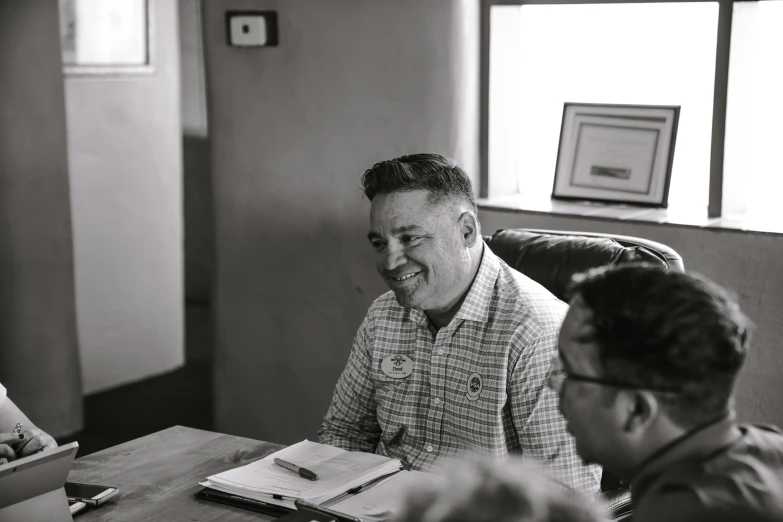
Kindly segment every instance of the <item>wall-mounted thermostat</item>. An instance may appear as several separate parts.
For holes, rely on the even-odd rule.
[[[247,47],[255,47],[278,46],[277,13],[274,11],[228,11],[226,15],[228,44],[232,46]]]

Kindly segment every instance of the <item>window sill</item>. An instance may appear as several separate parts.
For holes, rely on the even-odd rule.
[[[478,207],[483,210],[493,210],[552,215],[557,216],[586,218],[599,220],[633,222],[648,224],[652,223],[688,227],[773,234],[783,234],[783,221],[779,216],[774,219],[766,219],[750,216],[737,216],[717,218],[708,218],[706,210],[701,211],[637,207],[619,204],[613,205],[589,202],[575,202],[547,199],[529,200],[518,194],[506,196],[478,199]]]

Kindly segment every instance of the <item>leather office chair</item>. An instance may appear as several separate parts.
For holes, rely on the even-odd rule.
[[[567,290],[573,275],[596,267],[634,262],[645,262],[659,264],[678,271],[684,270],[683,260],[673,249],[660,243],[640,238],[607,234],[530,229],[497,230],[492,236],[485,236],[484,240],[493,252],[509,265],[542,285],[560,299],[565,301]],[[631,511],[630,500],[630,490],[623,486],[617,478],[605,471],[601,486],[611,518],[618,520],[628,517]]]

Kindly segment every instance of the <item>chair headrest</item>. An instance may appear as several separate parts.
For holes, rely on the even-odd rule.
[[[573,275],[597,267],[634,262],[645,262],[657,264],[677,269],[670,261],[672,254],[679,258],[673,251],[662,252],[655,248],[656,244],[642,239],[622,243],[616,239],[605,235],[580,235],[576,232],[565,235],[520,229],[500,230],[491,236],[483,238],[494,253],[509,265],[544,286],[558,298],[564,301]]]

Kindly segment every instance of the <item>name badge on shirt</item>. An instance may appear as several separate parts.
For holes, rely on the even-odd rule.
[[[413,360],[406,356],[400,354],[396,354],[387,357],[382,360],[381,369],[386,376],[397,379],[401,379],[407,377],[413,373]]]

